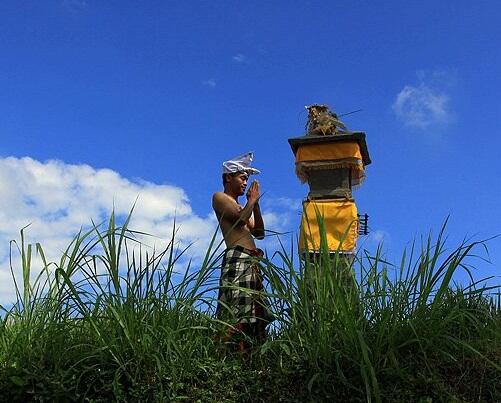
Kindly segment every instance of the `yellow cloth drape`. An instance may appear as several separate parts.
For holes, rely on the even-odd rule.
[[[359,144],[353,140],[346,142],[321,143],[313,144],[304,144],[298,147],[296,154],[296,173],[298,177],[303,183],[308,181],[309,172],[313,170],[324,169],[349,168],[351,169],[352,186],[358,186],[365,178],[365,170]]]
[[[298,147],[296,154],[296,162],[317,161],[349,159],[353,158],[362,161],[362,157],[359,144],[353,140],[348,142],[338,142],[314,144],[304,144]]]
[[[356,242],[358,235],[358,222],[357,209],[354,201],[345,199],[331,199],[327,200],[319,200],[305,201],[303,204],[303,214],[301,222],[299,248],[301,252],[305,252],[305,247],[309,251],[317,251],[320,249],[321,241],[319,220],[317,218],[317,214],[322,217],[325,228],[326,241],[328,249],[333,252],[338,250],[343,251],[353,251],[356,246]]]

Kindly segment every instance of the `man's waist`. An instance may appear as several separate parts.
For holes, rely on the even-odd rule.
[[[228,248],[227,251],[234,250],[240,252],[245,253],[251,256],[260,257],[264,256],[264,252],[260,249],[258,248],[254,248],[252,249],[244,247],[240,245],[235,245],[233,246]]]

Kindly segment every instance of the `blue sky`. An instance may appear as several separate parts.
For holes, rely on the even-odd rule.
[[[45,230],[32,229],[35,240],[61,246],[70,234],[59,240],[51,231],[64,227],[73,232],[94,214],[101,215],[114,200],[127,205],[134,196],[145,194],[149,204],[136,224],[152,230],[165,231],[174,212],[185,211],[187,239],[213,225],[210,202],[212,192],[221,189],[221,161],[249,150],[255,151],[255,165],[262,170],[263,203],[272,229],[295,232],[299,224],[299,203],[309,190],[295,178],[292,153],[286,139],[303,134],[306,115],[303,105],[327,102],[338,114],[363,109],[343,119],[351,130],[365,131],[373,164],[367,167],[367,181],[354,193],[360,211],[369,213],[372,234],[360,244],[371,249],[382,238],[388,255],[396,261],[413,237],[438,229],[448,215],[451,246],[466,236],[487,237],[501,233],[501,190],[499,154],[501,139],[499,126],[501,78],[501,5],[496,1],[342,2],[254,2],[230,1],[204,2],[57,0],[53,1],[0,2],[0,140],[0,159],[5,173],[0,173],[0,221],[4,223],[0,233],[0,263],[16,226],[36,220]],[[501,274],[501,238],[489,242],[492,265],[480,264],[480,275]],[[167,213],[162,204],[172,206]]]

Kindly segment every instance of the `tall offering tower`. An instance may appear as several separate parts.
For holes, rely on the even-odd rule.
[[[295,157],[296,174],[302,183],[308,182],[310,191],[303,203],[299,248],[302,253],[315,253],[319,251],[321,242],[321,226],[322,221],[325,229],[327,247],[331,253],[338,252],[345,254],[354,254],[358,234],[367,234],[367,215],[359,216],[351,190],[362,183],[365,177],[365,167],[371,163],[365,139],[365,132],[349,132],[336,114],[330,111],[328,105],[311,105],[306,107],[308,111],[308,119],[305,136],[288,139]],[[317,220],[320,215],[323,220]]]

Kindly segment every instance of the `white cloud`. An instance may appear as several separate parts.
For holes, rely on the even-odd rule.
[[[392,108],[398,118],[407,126],[422,129],[426,129],[434,126],[448,124],[452,119],[452,113],[450,105],[450,97],[446,91],[448,87],[452,86],[455,80],[453,74],[438,71],[432,72],[418,71],[417,75],[419,82],[417,85],[405,85],[403,89],[398,93],[392,106]]]
[[[151,237],[139,236],[139,240],[158,250],[166,246],[171,237],[175,219],[177,247],[181,250],[193,243],[186,253],[186,257],[176,267],[180,272],[186,269],[188,259],[193,258],[192,268],[196,269],[196,263],[202,259],[217,228],[217,221],[213,212],[204,218],[193,212],[187,195],[182,188],[169,185],[161,185],[143,181],[132,181],[109,169],[97,169],[87,165],[73,165],[58,161],[41,162],[28,157],[22,158],[0,158],[0,304],[9,304],[15,300],[15,291],[9,266],[9,244],[11,240],[19,241],[21,229],[29,225],[25,232],[26,243],[40,242],[48,261],[58,262],[64,251],[81,228],[91,228],[91,219],[97,224],[108,219],[113,209],[120,222],[136,202],[129,229],[150,233]],[[280,243],[275,233],[281,233],[280,239],[287,249],[294,242],[300,218],[300,200],[279,197],[274,199],[265,198],[263,213],[266,229],[270,231],[264,241],[257,242],[257,246],[267,250],[271,253],[280,248]],[[13,267],[19,285],[21,280],[21,260],[14,244]],[[34,257],[32,278],[36,276],[42,268],[40,260]],[[216,237],[216,244],[222,239],[219,231]]]
[[[217,84],[216,80],[213,77],[202,82],[203,85],[211,88],[215,88]]]
[[[239,63],[245,63],[247,60],[246,56],[243,54],[241,53],[239,53],[235,55],[231,58],[236,62]]]
[[[25,234],[29,243],[40,242],[49,261],[59,260],[64,250],[82,226],[89,226],[92,220],[97,223],[108,218],[113,208],[116,215],[123,217],[127,215],[133,205],[137,201],[130,225],[131,229],[142,231],[156,236],[143,239],[149,244],[165,245],[171,236],[175,218],[178,230],[176,238],[181,248],[195,242],[188,255],[197,259],[205,253],[208,243],[217,227],[216,219],[212,214],[207,217],[200,217],[193,212],[188,198],[184,190],[176,186],[160,185],[144,181],[131,181],[108,169],[96,169],[87,165],[71,165],[58,161],[40,162],[30,158],[0,158],[0,303],[13,302],[14,293],[9,266],[9,242],[14,239],[19,240],[19,230],[29,224]],[[20,275],[19,258],[16,252],[13,259],[16,272]]]

